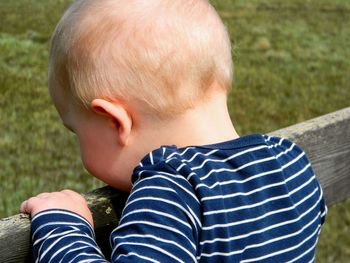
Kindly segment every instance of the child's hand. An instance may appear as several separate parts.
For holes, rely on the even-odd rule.
[[[93,221],[91,213],[83,196],[73,191],[69,190],[64,190],[60,192],[42,193],[23,202],[20,207],[20,212],[29,214],[33,217],[40,212],[45,210],[52,209],[64,209],[78,214],[85,218],[93,227]]]

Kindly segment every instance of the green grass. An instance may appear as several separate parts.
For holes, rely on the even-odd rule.
[[[235,84],[229,99],[230,114],[240,134],[267,132],[336,110],[350,105],[350,50],[348,46],[350,42],[350,1],[342,0],[213,0],[213,1],[229,30],[234,48],[233,55],[235,66]],[[0,0],[0,172],[0,217],[7,216],[16,213],[20,202],[29,196],[42,192],[70,188],[83,192],[102,185],[86,173],[81,164],[75,139],[61,124],[59,118],[50,101],[47,90],[47,60],[50,35],[63,11],[70,1],[64,0],[22,0],[10,1]],[[350,255],[350,200],[331,208],[323,230],[318,248],[318,262],[347,262]]]

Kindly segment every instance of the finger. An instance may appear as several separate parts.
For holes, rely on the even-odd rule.
[[[44,198],[50,195],[50,193],[46,192],[44,192],[39,194],[35,197],[40,198]]]
[[[74,195],[72,196],[80,195],[80,194],[72,190],[68,189],[65,189],[60,192],[71,196]]]
[[[19,208],[20,213],[27,213],[27,201],[29,200],[26,200],[22,202],[20,206],[20,210]]]
[[[33,197],[29,198],[29,199],[25,201],[24,208],[24,213],[32,214],[33,210],[34,207],[39,204],[42,203],[42,199],[41,201],[38,197]]]
[[[69,194],[75,193],[75,192],[69,189],[65,189],[60,192],[64,193]]]
[[[86,202],[86,201],[83,195],[74,191],[67,189],[63,190],[62,189],[61,193],[65,194],[77,200],[77,201]]]

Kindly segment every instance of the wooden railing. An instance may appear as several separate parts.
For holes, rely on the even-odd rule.
[[[288,138],[299,144],[306,152],[312,164],[317,177],[320,181],[323,187],[326,199],[327,205],[330,206],[347,198],[350,197],[350,107],[339,111],[335,112],[307,121],[279,130],[269,133],[278,136]],[[108,254],[110,250],[108,240],[108,236],[112,229],[116,226],[126,199],[127,195],[109,187],[104,187],[85,194],[94,218],[97,241],[104,252]],[[30,221],[27,215],[20,214],[0,220],[0,262],[30,262]]]

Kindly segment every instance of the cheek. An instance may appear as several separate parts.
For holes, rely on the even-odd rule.
[[[79,141],[81,156],[81,158],[86,169],[93,175],[99,179],[104,180],[104,177],[108,176],[109,169],[113,164],[113,156],[115,156],[116,145],[111,141],[110,141],[105,137],[100,138],[93,136],[83,135],[85,136],[79,136]]]
[[[95,164],[94,159],[91,153],[84,148],[85,147],[80,146],[81,156],[82,161],[84,166],[88,172],[96,177],[98,177],[97,175],[98,167],[96,167],[96,162]]]
[[[80,146],[81,156],[84,166],[90,174],[109,185],[120,190],[125,191],[131,191],[131,176],[134,165],[130,165],[129,158],[123,157],[117,144],[112,141],[107,145],[105,144],[106,140],[88,140],[87,143],[83,139],[80,142]]]
[[[108,143],[106,142],[106,138],[93,135],[85,134],[79,135],[79,141],[81,158],[86,169],[92,174],[97,177],[99,177],[99,174],[104,173],[103,168],[108,166],[109,161],[111,154],[111,147],[108,147]]]
[[[124,191],[130,190],[131,186],[131,172],[135,165],[131,165],[130,156],[125,153],[126,149],[118,144],[114,130],[108,127],[100,127],[103,125],[91,125],[89,126],[79,127],[76,132],[78,137],[82,161],[86,169],[95,177],[114,187]]]

